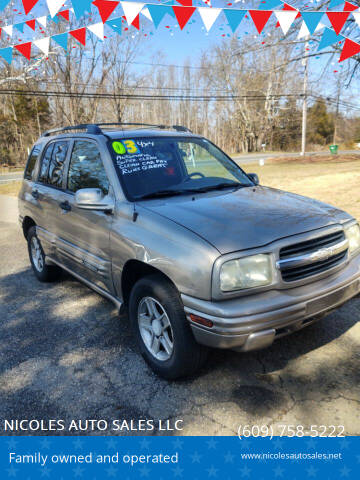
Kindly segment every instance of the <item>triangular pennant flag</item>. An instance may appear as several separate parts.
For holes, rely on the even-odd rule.
[[[287,11],[291,10],[292,11],[296,11],[298,12],[296,17],[295,19],[299,18],[300,16],[301,18],[301,14],[297,9],[286,3],[284,3],[283,10],[287,10]]]
[[[138,15],[141,10],[144,6],[144,3],[135,2],[121,1],[121,5],[123,9],[126,20],[129,25],[132,24],[135,19]]]
[[[52,39],[53,40],[64,49],[67,51],[68,35],[68,33],[61,33],[63,34],[54,35],[51,37]]]
[[[46,28],[47,24],[47,16],[41,16],[43,17],[38,17],[37,20],[40,25],[44,28]]]
[[[149,4],[148,3],[147,8],[150,13],[153,23],[157,29],[159,25],[164,17],[168,12],[169,14],[173,13],[173,11],[171,6],[161,5],[157,5]]]
[[[187,7],[191,7],[193,5],[192,0],[177,0],[179,4],[180,3],[183,6]]]
[[[282,3],[281,0],[262,0],[258,8],[258,10],[271,10],[275,7]]]
[[[6,47],[8,48],[4,48],[0,49],[0,56],[9,64],[11,64],[12,60],[13,51],[12,47]]]
[[[219,15],[222,9],[218,8],[198,7],[198,11],[200,15],[205,27],[207,31],[209,31],[215,22]]]
[[[57,16],[64,18],[65,20],[69,21],[69,9],[65,10],[58,12]]]
[[[0,11],[4,10],[7,5],[9,4],[9,0],[0,0]]]
[[[349,12],[328,12],[326,13],[329,19],[331,24],[335,30],[336,34],[340,34],[340,32],[342,29],[347,19],[350,14]]]
[[[69,30],[69,34],[75,38],[78,42],[85,46],[86,44],[86,27],[83,27],[78,29],[70,31]]]
[[[338,5],[343,3],[344,0],[330,0],[329,7],[330,8],[332,8]]]
[[[46,37],[44,38],[43,38],[36,40],[33,41],[33,44],[42,51],[45,55],[46,56],[48,56],[50,43],[50,37]]]
[[[18,30],[22,33],[24,32],[24,28],[25,22],[20,22],[22,23],[18,23],[14,25],[17,29]]]
[[[355,5],[346,1],[345,2],[344,6],[343,11],[350,12],[351,12],[358,9],[360,7],[357,5]]]
[[[119,18],[114,18],[107,21],[106,24],[112,28],[117,34],[121,35],[122,31],[122,17],[117,17]]]
[[[249,10],[249,13],[252,19],[259,34],[261,34],[262,31],[270,17],[273,11]]]
[[[310,33],[304,21],[303,21],[300,28],[297,38],[297,39],[301,39],[305,37],[310,36]]]
[[[2,27],[4,31],[8,36],[12,37],[13,31],[13,25],[10,25]]]
[[[340,62],[341,62],[355,55],[360,52],[360,44],[357,43],[347,38],[346,37],[344,44],[341,55],[339,61]]]
[[[103,22],[104,23],[105,23],[107,19],[108,19],[119,4],[120,3],[119,1],[103,0],[96,0],[92,2],[97,8],[98,8],[100,16]]]
[[[151,21],[153,21],[153,20],[150,13],[149,9],[146,6],[145,8],[141,10],[141,14],[143,15]]]
[[[325,27],[325,29],[321,39],[317,50],[320,50],[326,48],[331,45],[335,43],[337,43],[343,40],[345,38],[341,35],[337,35],[331,28]]]
[[[288,31],[295,19],[298,13],[296,10],[284,10],[282,11],[276,11],[274,12],[284,35],[286,35]]]
[[[301,14],[308,30],[311,35],[314,33],[320,21],[323,14],[323,12],[302,12]]]
[[[64,2],[64,0],[46,0],[46,3],[50,13],[51,18],[53,18],[58,12],[62,6]],[[75,0],[77,1],[79,0]]]
[[[52,21],[57,24],[58,24],[59,20],[59,19],[58,15],[55,15],[52,19],[51,15],[47,15],[49,16],[47,17],[50,22],[50,20]]]
[[[98,23],[90,25],[87,27],[89,31],[95,35],[101,40],[103,41],[104,39],[104,24],[101,22]]]
[[[172,8],[174,12],[179,25],[181,30],[183,29],[193,14],[196,9],[195,7],[187,7],[173,6]]]
[[[223,11],[227,20],[232,31],[233,32],[235,32],[244,17],[247,11],[243,10],[223,9]]]
[[[14,45],[14,48],[20,52],[27,60],[30,60],[31,56],[31,50],[32,42],[27,42],[25,43],[17,45]]]
[[[40,0],[22,0],[23,7],[26,15],[28,14],[37,3]]]
[[[86,13],[84,12],[91,12],[91,6],[92,0],[72,0],[73,9],[76,17],[77,19],[81,17]]]
[[[138,14],[135,18],[131,24],[133,26],[137,29],[140,30],[140,14]]]
[[[353,15],[355,20],[360,27],[360,12],[352,12],[352,16]]]
[[[34,32],[35,30],[35,24],[36,20],[34,19],[30,19],[32,20],[29,20],[25,22],[27,26],[33,30]]]

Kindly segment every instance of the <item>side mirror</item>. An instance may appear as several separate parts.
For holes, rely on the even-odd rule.
[[[112,198],[108,195],[104,195],[101,189],[97,188],[86,188],[80,189],[75,193],[75,206],[81,209],[103,211],[111,212],[114,208],[114,202]]]
[[[259,178],[257,174],[255,173],[249,173],[247,174],[249,178],[253,181],[255,185],[259,185]]]

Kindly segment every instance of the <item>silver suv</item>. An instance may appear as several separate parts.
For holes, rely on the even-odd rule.
[[[247,174],[223,152],[207,139],[179,126],[170,127],[132,124],[96,124],[62,128],[46,132],[35,144],[29,157],[19,198],[20,221],[28,246],[31,264],[39,281],[56,280],[63,269],[115,303],[118,308],[126,308],[142,355],[156,373],[166,378],[175,378],[195,372],[204,361],[210,346],[245,351],[267,347],[276,339],[312,323],[360,292],[360,232],[358,223],[345,212],[311,199],[258,185],[256,174]]]

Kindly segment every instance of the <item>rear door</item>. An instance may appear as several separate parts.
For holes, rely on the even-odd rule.
[[[105,212],[80,209],[75,205],[74,198],[75,192],[82,188],[100,188],[104,194],[109,194],[110,184],[103,163],[98,145],[95,141],[83,138],[73,140],[71,145],[67,165],[67,169],[63,179],[64,187],[59,196],[57,209],[60,213],[56,218],[56,251],[58,260],[73,271],[109,293],[114,293],[111,271],[110,240],[110,231],[112,224],[112,215]]]

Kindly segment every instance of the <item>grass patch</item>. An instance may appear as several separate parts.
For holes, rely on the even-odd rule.
[[[21,187],[22,181],[12,181],[12,182],[5,184],[0,184],[0,195],[2,195],[17,196],[19,192]]]

